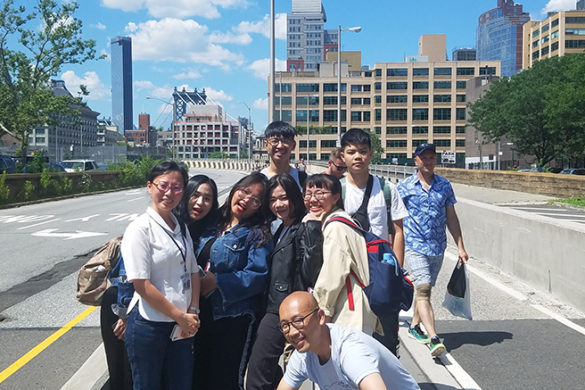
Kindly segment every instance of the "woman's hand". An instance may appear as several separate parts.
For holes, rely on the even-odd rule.
[[[118,339],[123,340],[125,333],[127,320],[123,319],[118,319],[118,321],[114,324],[113,331],[114,334]]]
[[[197,314],[191,313],[182,313],[176,320],[177,324],[181,327],[182,337],[190,337],[194,336],[197,332],[200,326],[199,318]]]
[[[201,285],[200,286],[200,294],[204,296],[206,296],[217,288],[216,280],[214,272],[206,271],[206,276],[201,279],[200,280]]]

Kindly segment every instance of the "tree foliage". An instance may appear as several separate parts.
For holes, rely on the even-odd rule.
[[[585,153],[585,66],[585,54],[573,54],[564,56],[537,61],[532,68],[524,71],[515,76],[494,82],[482,98],[470,105],[470,123],[480,131],[492,142],[503,136],[514,143],[514,149],[522,154],[535,156],[537,165],[542,166],[556,158],[573,158],[581,156]]]
[[[7,132],[16,137],[21,143],[21,153],[25,154],[28,143],[28,131],[36,127],[46,125],[54,125],[59,114],[75,115],[71,108],[72,103],[80,103],[82,99],[68,96],[53,96],[50,80],[58,75],[64,65],[73,64],[80,64],[96,58],[95,41],[82,39],[82,21],[72,16],[79,5],[74,1],[39,0],[26,2],[27,6],[15,4],[15,0],[5,0],[0,9],[0,134]],[[80,96],[87,94],[86,88],[81,88]]]

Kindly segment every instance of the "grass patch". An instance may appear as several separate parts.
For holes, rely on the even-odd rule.
[[[585,208],[585,197],[573,197],[571,198],[557,199],[553,201],[555,202],[568,204],[574,206]]]

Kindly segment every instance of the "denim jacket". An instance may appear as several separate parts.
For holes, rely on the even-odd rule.
[[[268,240],[264,245],[257,247],[262,238],[260,230],[256,229],[252,230],[247,227],[241,227],[237,225],[217,238],[211,247],[209,271],[214,272],[218,288],[210,294],[209,299],[211,303],[214,319],[241,315],[247,313],[254,314],[261,311],[265,292],[268,286],[269,277],[268,272],[268,260],[273,248],[272,240]],[[214,235],[208,233],[200,238],[198,253]]]

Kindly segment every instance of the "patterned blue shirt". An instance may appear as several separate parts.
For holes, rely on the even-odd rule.
[[[403,220],[404,228],[405,244],[414,251],[430,256],[442,256],[446,247],[446,208],[455,204],[456,200],[451,184],[448,180],[435,174],[428,190],[425,190],[416,173],[398,184],[398,190],[410,215]]]

